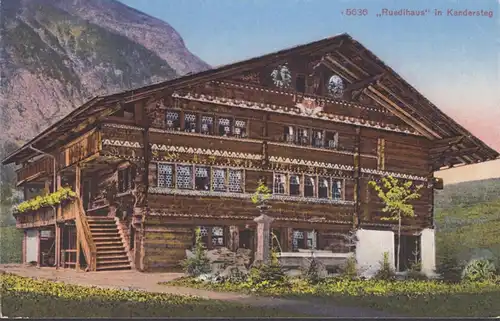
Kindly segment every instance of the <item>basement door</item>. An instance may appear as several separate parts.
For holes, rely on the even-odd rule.
[[[25,235],[26,239],[26,263],[34,262],[38,262],[39,252],[39,244],[38,231],[36,230],[27,230]]]

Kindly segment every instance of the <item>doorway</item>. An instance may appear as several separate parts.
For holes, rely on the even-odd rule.
[[[401,235],[401,239],[399,260],[400,264],[399,268],[399,272],[407,271],[416,263],[421,262],[420,243],[420,235]],[[397,253],[398,239],[398,235],[395,235],[395,253]]]
[[[249,249],[254,250],[254,244],[255,240],[254,231],[249,229],[244,229],[239,232],[239,248]]]

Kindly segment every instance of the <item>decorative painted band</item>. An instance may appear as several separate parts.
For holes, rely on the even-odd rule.
[[[301,165],[319,167],[333,169],[347,171],[353,171],[354,167],[350,165],[346,165],[331,163],[320,162],[308,160],[282,157],[273,156],[269,156],[269,162],[284,163],[297,165]]]
[[[239,88],[249,89],[257,91],[269,92],[279,94],[290,96],[294,96],[311,98],[316,99],[320,101],[333,104],[342,105],[348,107],[352,107],[364,110],[378,112],[384,114],[389,114],[389,112],[377,108],[373,108],[341,100],[337,99],[318,98],[313,96],[309,97],[303,94],[295,92],[288,92],[280,90],[275,90],[254,86],[250,86],[246,84],[245,85],[234,83],[218,81],[212,81],[212,83],[219,84],[225,86]]]
[[[233,158],[257,160],[262,160],[262,155],[210,149],[195,148],[189,147],[152,144],[150,148],[154,151],[161,151],[208,155]],[[319,162],[309,160],[271,156],[269,158],[270,162],[310,166],[333,169],[345,171],[354,171],[354,167],[355,166],[331,163]],[[427,182],[428,178],[426,177],[402,173],[392,172],[366,168],[361,168],[361,172],[365,174],[384,176],[391,176],[404,179]],[[103,145],[134,148],[144,148],[139,142],[133,142],[117,140],[103,139]]]
[[[198,148],[179,146],[171,146],[160,144],[152,144],[150,148],[154,151],[165,151],[170,152],[185,153],[201,155],[205,155],[225,157],[245,159],[262,160],[263,156],[260,154],[256,154],[236,152],[222,150],[208,149]]]
[[[125,129],[129,130],[133,130],[144,131],[144,128],[141,127],[128,125],[111,123],[105,123],[104,122],[103,127],[114,128]]]
[[[252,221],[258,216],[243,216],[221,215],[199,214],[191,214],[177,213],[165,212],[151,211],[149,215],[151,216],[172,217],[194,218],[209,219],[215,219],[219,220],[222,219],[243,220]],[[277,216],[273,217],[275,221],[301,222],[305,222],[313,224],[316,223],[345,224],[352,225],[352,221],[328,220],[329,219],[320,220],[316,220],[306,219],[298,217],[282,217]],[[147,225],[147,219],[146,222]]]
[[[207,197],[220,197],[237,198],[246,199],[250,200],[253,194],[249,193],[223,192],[208,191],[188,190],[165,188],[155,187],[151,187],[148,189],[148,193],[155,194],[178,195],[194,196]],[[355,203],[354,201],[340,200],[317,198],[299,197],[295,196],[279,195],[273,194],[270,199],[273,200],[289,201],[293,202],[326,204],[341,205],[349,205],[353,206]]]
[[[244,108],[286,114],[295,116],[300,115],[304,117],[319,119],[328,121],[377,129],[387,131],[403,133],[418,136],[422,135],[410,129],[404,129],[394,125],[389,125],[368,120],[320,112],[315,114],[309,115],[300,114],[300,108],[275,105],[274,104],[258,103],[246,101],[227,98],[223,98],[207,95],[187,93],[183,95],[177,92],[172,94],[172,98],[184,99],[194,101],[223,105],[233,107]]]

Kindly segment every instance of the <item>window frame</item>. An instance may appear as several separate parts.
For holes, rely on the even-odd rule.
[[[157,187],[164,188],[176,189],[176,176],[175,163],[163,162],[158,162],[157,165],[157,174],[156,172],[157,180]],[[164,165],[169,166],[172,170],[171,186],[160,186],[160,171],[159,169],[160,165]]]
[[[182,110],[173,108],[167,108],[165,112],[165,126],[167,130],[172,131],[181,131],[181,129],[183,126],[184,122]],[[176,113],[178,116],[177,120],[178,124],[178,126],[175,126],[175,120],[174,122],[172,126],[173,127],[168,127],[167,122],[169,121],[168,117],[169,113]]]
[[[273,172],[273,184],[272,193],[278,195],[289,195],[288,190],[287,192],[288,173],[278,172]],[[278,175],[282,177],[284,177],[284,181],[282,182],[283,186],[283,193],[276,193],[276,178]]]

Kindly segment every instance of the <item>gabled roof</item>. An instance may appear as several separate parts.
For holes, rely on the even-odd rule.
[[[40,134],[4,159],[2,163],[6,164],[20,160],[34,153],[29,150],[30,145],[40,149],[47,148],[48,144],[56,135],[61,134],[66,130],[79,124],[78,122],[90,115],[96,116],[93,121],[97,121],[100,113],[104,113],[103,106],[140,100],[153,94],[161,93],[165,89],[173,90],[198,83],[230,76],[253,69],[264,64],[271,64],[281,61],[291,54],[311,54],[335,52],[341,56],[344,64],[341,68],[346,72],[345,77],[356,77],[351,72],[355,71],[362,74],[364,79],[368,79],[382,73],[386,76],[391,78],[391,83],[405,93],[405,97],[410,97],[411,101],[403,101],[388,88],[384,88],[389,94],[384,99],[376,98],[389,109],[405,121],[422,130],[428,130],[429,139],[437,141],[435,152],[439,157],[443,152],[448,152],[448,158],[442,163],[451,166],[462,163],[474,163],[498,158],[499,154],[441,111],[401,77],[365,47],[355,40],[349,35],[344,33],[336,36],[282,50],[261,56],[223,66],[151,85],[106,96],[93,98],[45,130]],[[345,56],[353,52],[362,59],[357,63]]]

